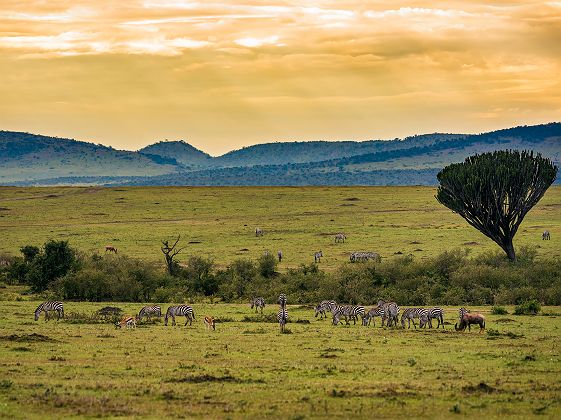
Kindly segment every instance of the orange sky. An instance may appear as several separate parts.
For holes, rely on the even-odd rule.
[[[16,130],[88,140],[127,149],[136,149],[159,139],[183,139],[213,155],[258,142],[290,140],[391,138],[426,132],[479,132],[504,127],[561,120],[561,2],[397,1],[340,0],[320,1],[214,1],[148,0],[124,1],[78,0],[0,0],[0,129]]]

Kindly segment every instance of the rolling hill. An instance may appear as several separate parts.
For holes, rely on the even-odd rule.
[[[436,133],[386,141],[378,140],[359,142],[346,141],[336,142],[317,141],[311,142],[284,142],[260,144],[233,151],[218,157],[213,157],[182,141],[159,142],[135,152],[119,151],[104,146],[67,139],[62,139],[15,132],[0,132],[0,183],[8,185],[97,184],[108,185],[435,185],[436,173],[447,164],[460,161],[473,154],[502,149],[529,149],[538,152],[559,164],[561,160],[561,122],[541,125],[523,126],[474,135]]]

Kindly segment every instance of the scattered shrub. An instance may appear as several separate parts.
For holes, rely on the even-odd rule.
[[[492,314],[497,315],[507,315],[508,313],[507,309],[505,307],[501,306],[493,306],[491,312]]]
[[[534,300],[527,301],[523,303],[516,306],[515,309],[514,314],[517,315],[536,315],[540,312],[541,308],[541,306],[538,301],[534,299]]]

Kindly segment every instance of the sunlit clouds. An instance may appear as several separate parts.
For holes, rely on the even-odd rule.
[[[156,140],[181,138],[214,154],[258,142],[284,140],[392,138],[426,131],[478,132],[507,126],[561,120],[561,2],[506,2],[396,1],[338,0],[310,2],[249,0],[244,2],[216,1],[146,0],[120,2],[87,0],[41,1],[4,0],[0,5],[0,128],[79,138],[133,150]]]

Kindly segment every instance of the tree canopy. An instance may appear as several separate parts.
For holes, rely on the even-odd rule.
[[[529,151],[512,151],[508,150],[481,154],[469,157],[462,163],[451,164],[440,171],[437,176],[440,185],[435,196],[439,202],[464,218],[471,225],[498,244],[505,252],[510,260],[516,260],[513,239],[520,224],[528,212],[543,196],[551,184],[555,181],[558,169],[551,160]]]

